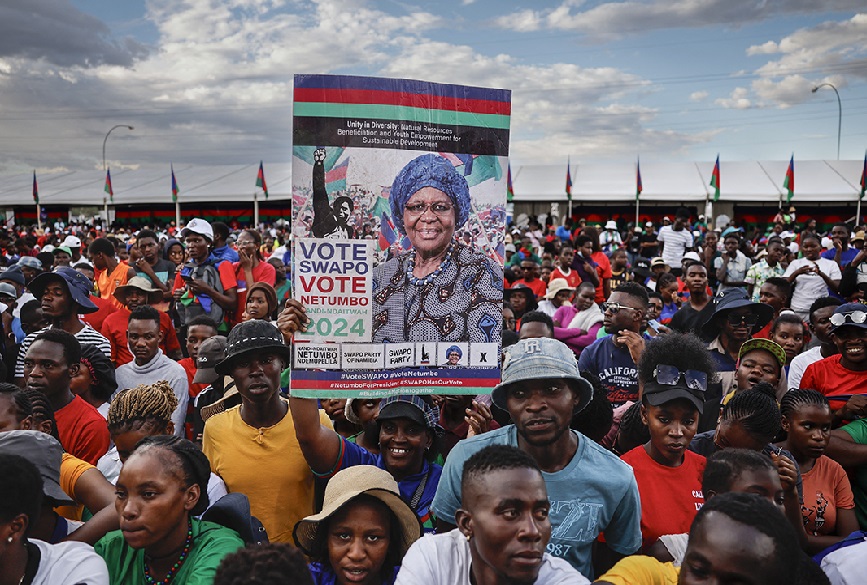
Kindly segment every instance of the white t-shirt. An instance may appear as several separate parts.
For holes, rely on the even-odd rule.
[[[685,227],[679,231],[673,230],[671,226],[663,226],[658,233],[657,240],[663,243],[662,257],[668,265],[674,268],[680,268],[686,249],[693,247],[693,237],[689,230]]]
[[[788,389],[795,389],[800,388],[800,382],[807,367],[811,364],[822,359],[821,346],[817,346],[800,354],[793,359],[790,365],[788,375]]]
[[[470,571],[472,559],[468,542],[460,530],[456,529],[444,534],[429,534],[418,540],[411,546],[404,558],[394,585],[470,585]],[[583,585],[591,583],[563,559],[544,553],[541,567],[534,585]]]
[[[814,272],[798,275],[793,284],[793,291],[790,305],[793,310],[799,313],[807,313],[813,302],[820,298],[829,296],[829,290],[823,278]],[[801,267],[815,265],[832,280],[840,280],[842,276],[840,269],[836,262],[820,257],[816,262],[803,257],[790,263],[784,275],[786,279]]]
[[[52,545],[36,539],[29,539],[29,542],[37,546],[40,552],[40,560],[39,567],[33,581],[33,585],[109,585],[109,574],[104,560],[94,552],[93,548],[87,544],[76,542],[65,542]]]

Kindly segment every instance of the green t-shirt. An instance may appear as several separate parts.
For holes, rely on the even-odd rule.
[[[235,531],[218,524],[192,519],[193,543],[188,556],[180,570],[172,581],[173,585],[212,585],[217,568],[224,557],[244,547],[244,542]],[[112,531],[95,544],[94,549],[105,561],[109,571],[111,585],[141,585],[144,581],[144,550],[129,547],[120,531]]]
[[[854,495],[856,517],[862,530],[867,529],[867,466],[858,466],[855,471],[851,487]],[[842,430],[848,433],[856,444],[867,445],[867,420],[861,419],[852,422],[842,427]]]

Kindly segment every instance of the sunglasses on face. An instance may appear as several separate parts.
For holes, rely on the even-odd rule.
[[[835,313],[828,319],[833,326],[838,327],[848,322],[854,324],[863,324],[867,319],[867,312],[859,310],[855,310],[847,313]]]
[[[755,326],[758,320],[756,316],[749,314],[744,315],[740,315],[728,314],[727,319],[728,323],[733,326],[736,326],[742,323],[747,325],[749,327]]]
[[[600,305],[604,313],[609,311],[613,314],[617,314],[621,309],[627,309],[635,311],[640,311],[640,309],[635,308],[626,306],[615,302],[605,302]]]
[[[677,367],[668,365],[658,365],[654,370],[654,377],[659,384],[676,386],[682,376],[686,384],[689,389],[704,392],[707,387],[707,375],[705,372],[689,369],[682,373]]]

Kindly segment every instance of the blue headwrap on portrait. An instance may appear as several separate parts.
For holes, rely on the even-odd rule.
[[[403,211],[407,202],[414,193],[425,187],[433,187],[447,194],[456,207],[456,218],[455,229],[459,229],[467,222],[471,205],[469,187],[466,180],[446,158],[433,154],[427,154],[418,157],[408,163],[400,172],[395,179],[390,192],[390,202],[392,219],[399,232],[405,235],[406,231],[403,220]]]
[[[457,346],[453,345],[446,349],[446,354],[447,358],[451,353],[456,353],[461,357],[462,357],[462,353],[461,349]]]

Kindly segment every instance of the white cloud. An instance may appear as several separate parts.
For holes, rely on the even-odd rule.
[[[509,24],[534,21],[551,29],[580,31],[590,36],[605,37],[616,37],[658,29],[693,28],[721,25],[743,26],[753,24],[783,14],[798,14],[856,10],[863,9],[863,0],[827,0],[820,2],[809,0],[765,0],[761,2],[734,2],[730,0],[658,0],[614,2],[606,2],[581,11],[582,2],[566,0],[554,8],[531,11],[523,10],[521,20],[512,19],[510,14],[495,20],[497,26],[520,31],[524,29]]]
[[[737,87],[732,92],[729,98],[720,98],[715,100],[714,103],[726,109],[748,109],[752,106],[752,102],[748,99],[749,91],[747,88],[741,87]]]
[[[692,92],[688,98],[692,101],[696,101],[696,102],[705,100],[709,95],[707,91],[702,90],[700,91]]]

